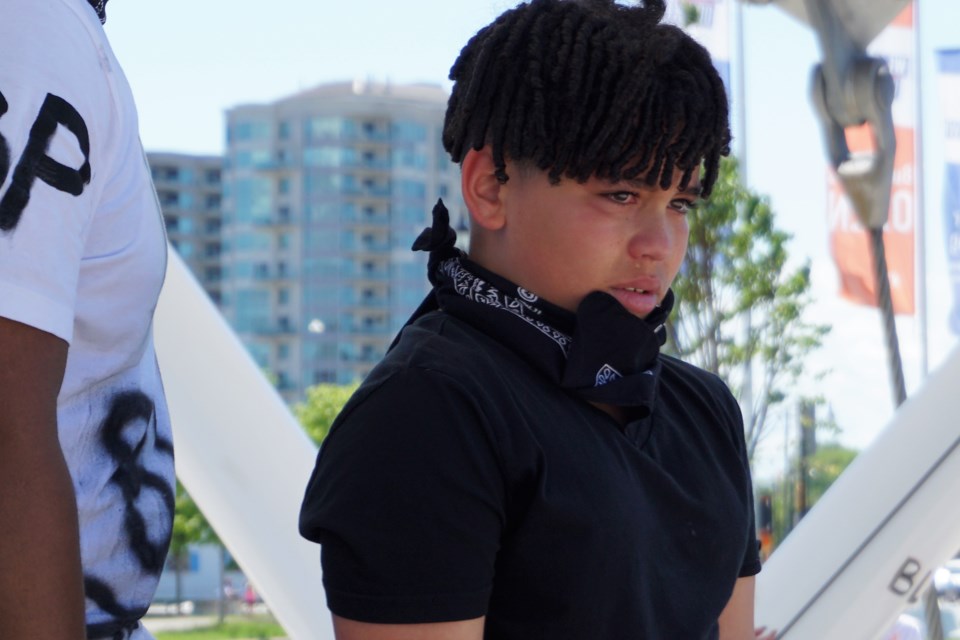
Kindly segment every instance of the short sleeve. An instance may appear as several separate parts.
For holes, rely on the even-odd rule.
[[[76,28],[75,15],[65,19],[54,3],[26,3],[5,7],[0,25],[3,54],[0,58],[0,316],[28,324],[70,341],[72,337],[74,306],[81,259],[95,206],[91,181],[96,169],[93,159],[97,142],[94,117],[109,114],[109,106],[96,104],[110,94],[99,86],[103,81],[99,56],[84,28]]]
[[[341,414],[322,447],[301,510],[300,529],[303,536],[320,544],[327,603],[333,613],[349,619],[378,623],[415,623],[471,619],[485,615],[493,581],[494,566],[504,519],[504,489],[494,442],[484,424],[481,401],[470,396],[445,374],[422,369],[404,369],[369,389],[362,387]]]

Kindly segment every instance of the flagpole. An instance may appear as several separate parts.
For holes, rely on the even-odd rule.
[[[915,101],[914,172],[915,184],[914,193],[915,215],[915,293],[917,301],[917,322],[920,357],[920,385],[927,379],[929,367],[928,358],[926,268],[925,211],[923,137],[924,128],[922,71],[923,61],[921,42],[921,17],[918,0],[913,0],[913,22],[915,86]],[[929,634],[933,640],[941,640],[944,636],[941,624],[941,613],[938,594],[932,583],[922,595],[923,606]]]
[[[914,172],[915,182],[915,249],[917,313],[917,323],[920,352],[920,382],[926,379],[929,370],[928,357],[926,254],[925,210],[923,136],[924,129],[922,71],[923,61],[921,43],[921,19],[919,2],[913,1],[915,79],[915,163]]]
[[[739,103],[737,111],[738,132],[738,159],[742,185],[749,188],[746,111],[746,78],[745,73],[743,0],[730,0],[735,4],[736,20],[736,37],[737,99]],[[748,431],[752,436],[754,428],[753,383],[752,358],[748,357],[744,363],[742,404],[743,418]],[[744,313],[744,328],[746,344],[750,345],[752,329],[752,315],[749,305]],[[729,39],[729,26],[727,35]]]

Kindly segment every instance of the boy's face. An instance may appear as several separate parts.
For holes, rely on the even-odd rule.
[[[699,171],[685,190],[678,189],[682,171],[676,170],[669,190],[646,186],[639,180],[614,183],[594,178],[583,184],[565,178],[557,185],[550,184],[546,172],[528,169],[510,171],[510,180],[501,187],[506,221],[499,240],[505,244],[497,254],[500,264],[484,265],[541,297],[570,311],[575,311],[584,297],[594,291],[603,291],[613,296],[631,313],[643,319],[661,302],[679,270],[687,248],[688,226],[686,215],[699,198]]]

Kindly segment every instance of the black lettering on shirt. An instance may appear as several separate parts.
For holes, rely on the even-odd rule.
[[[29,200],[31,188],[37,178],[60,191],[76,196],[82,193],[85,185],[89,183],[91,175],[89,159],[90,146],[88,130],[82,117],[76,109],[62,98],[48,93],[32,126],[26,147],[15,168],[9,189],[0,202],[0,231],[10,231],[16,227]],[[78,168],[68,167],[46,155],[58,125],[63,125],[74,135],[84,156],[84,163]]]
[[[0,186],[1,188],[8,174],[10,163],[10,153],[8,144],[2,134],[0,134]],[[8,111],[8,104],[1,91],[0,93],[0,118]]]
[[[175,508],[175,494],[169,480],[146,467],[144,461],[145,453],[152,448],[169,459],[173,457],[172,443],[158,434],[154,402],[140,390],[130,390],[117,393],[110,399],[107,414],[100,427],[101,443],[117,466],[109,483],[120,495],[118,507],[123,510],[123,530],[116,532],[120,539],[116,547],[121,550],[121,543],[137,562],[145,575],[158,576],[162,571],[172,533],[171,526]],[[123,604],[124,594],[116,589],[127,585],[112,585],[98,576],[87,573],[84,577],[86,597],[114,618],[113,622],[88,627],[88,637],[108,637],[127,622],[138,620],[145,612],[145,606]],[[167,511],[148,521],[138,509],[136,501],[145,492],[155,492]]]

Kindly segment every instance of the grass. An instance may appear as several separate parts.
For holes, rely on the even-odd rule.
[[[286,637],[286,631],[271,617],[236,617],[228,616],[223,624],[215,624],[211,626],[188,630],[160,632],[155,634],[156,640],[216,640],[249,639],[255,640]]]

